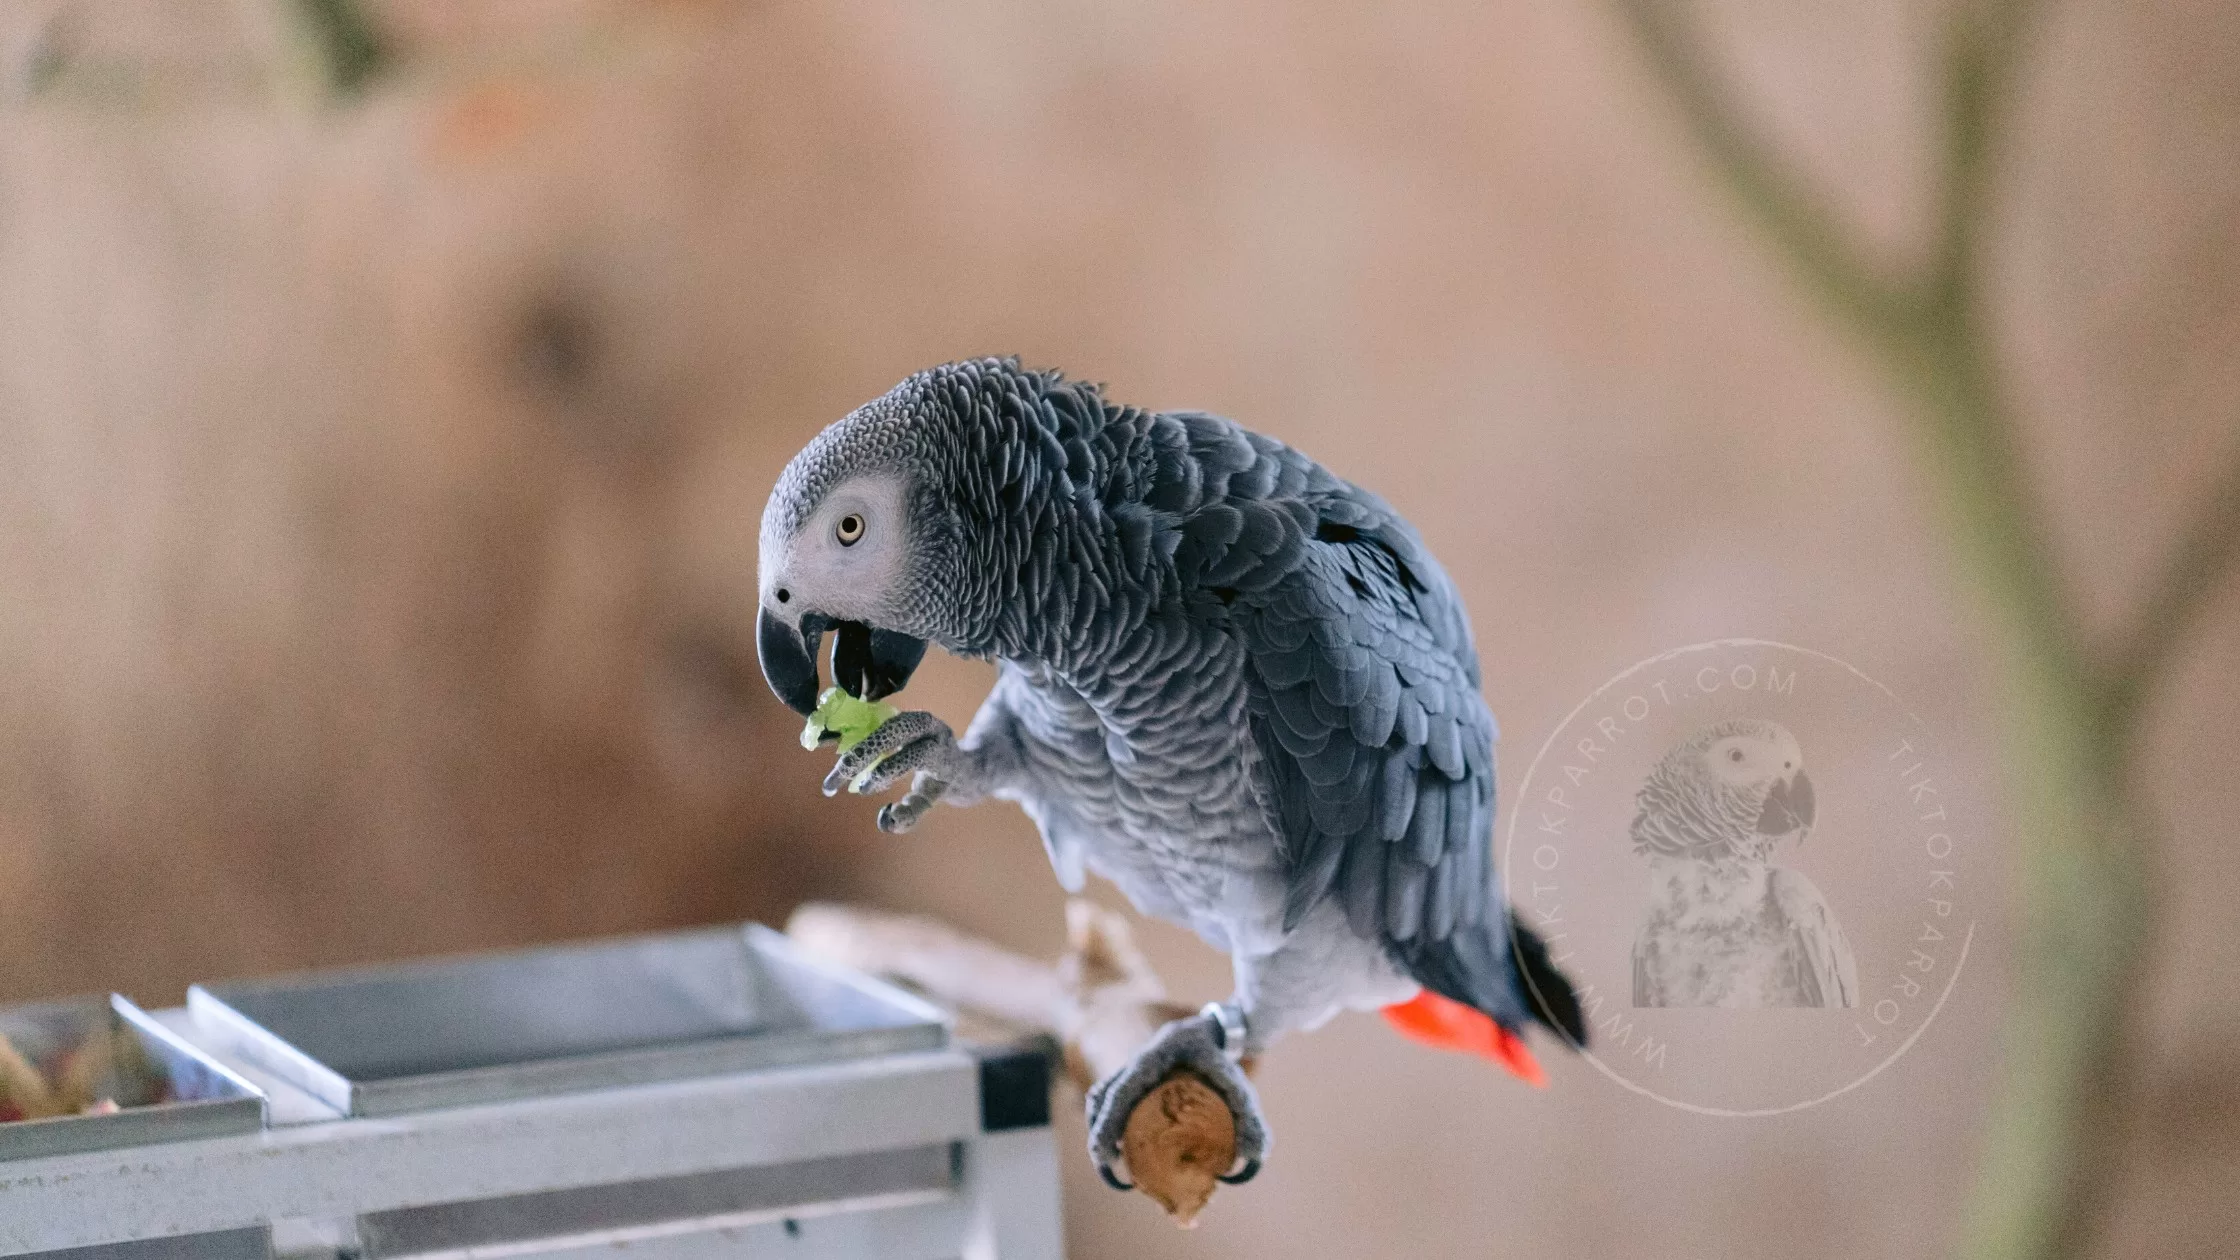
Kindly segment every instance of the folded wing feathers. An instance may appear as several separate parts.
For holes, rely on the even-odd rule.
[[[1180,515],[1182,526],[1155,534],[1198,589],[1219,593],[1245,636],[1255,677],[1252,724],[1262,749],[1273,754],[1266,782],[1289,866],[1284,922],[1292,926],[1326,897],[1338,897],[1354,930],[1402,941],[1443,938],[1484,916],[1490,891],[1491,767],[1480,750],[1492,735],[1475,695],[1475,671],[1454,610],[1423,600],[1419,543],[1381,504],[1356,493],[1282,446],[1207,416],[1162,417],[1151,448],[1164,484],[1151,507]],[[1116,522],[1131,567],[1154,545],[1152,532],[1122,516]],[[1166,472],[1169,462],[1191,470],[1180,492]]]

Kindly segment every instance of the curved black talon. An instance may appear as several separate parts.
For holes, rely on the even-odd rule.
[[[1134,1190],[1135,1186],[1131,1183],[1122,1180],[1113,1172],[1109,1166],[1100,1161],[1093,1161],[1100,1176],[1106,1184],[1116,1190],[1127,1192]],[[1255,1171],[1258,1166],[1255,1162]]]
[[[1223,1183],[1233,1185],[1242,1185],[1252,1180],[1261,1169],[1261,1160],[1255,1157],[1248,1160],[1242,1170],[1234,1173],[1217,1175],[1217,1180]]]

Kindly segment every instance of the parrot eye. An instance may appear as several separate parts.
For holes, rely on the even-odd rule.
[[[1729,752],[1730,761],[1738,763],[1743,762],[1745,754],[1741,748],[1733,748]]]
[[[851,546],[863,536],[865,525],[861,514],[851,513],[841,518],[836,527],[836,537],[843,546]]]

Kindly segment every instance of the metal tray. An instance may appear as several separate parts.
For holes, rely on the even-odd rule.
[[[190,988],[187,1005],[201,1037],[216,1049],[300,1087],[344,1115],[375,1116],[802,1063],[820,1063],[945,1046],[949,1029],[940,1011],[894,987],[806,959],[769,928],[745,925],[525,951]]]
[[[53,1060],[103,1032],[113,1032],[142,1055],[169,1093],[169,1101],[148,1103],[144,1098],[119,1097],[120,1110],[105,1114],[84,1114],[0,1123],[0,1161],[253,1132],[264,1126],[265,1100],[258,1089],[174,1034],[120,995],[93,998],[26,1005],[0,1010],[0,1030],[26,1059],[50,1071]]]
[[[218,1232],[166,1237],[29,1253],[29,1260],[270,1260],[272,1253],[269,1226],[256,1226]]]
[[[613,1250],[628,1255],[632,1237],[704,1235],[759,1219],[781,1219],[787,1214],[826,1215],[850,1205],[940,1201],[956,1193],[959,1169],[951,1144],[942,1143],[769,1165],[376,1212],[357,1217],[359,1249],[365,1260],[440,1254],[453,1257],[482,1247],[495,1254],[557,1254]]]

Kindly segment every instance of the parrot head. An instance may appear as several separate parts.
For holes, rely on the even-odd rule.
[[[816,655],[823,633],[833,631],[832,681],[859,699],[874,700],[901,690],[926,651],[927,638],[909,631],[907,613],[895,597],[910,567],[913,540],[904,481],[893,473],[870,468],[838,480],[798,522],[773,531],[768,513],[761,541],[757,644],[762,669],[771,688],[788,706],[805,715],[815,711],[821,690]]]
[[[814,711],[821,691],[816,654],[823,634],[833,631],[832,682],[860,699],[875,700],[901,690],[924,655],[932,627],[913,611],[926,601],[914,597],[912,575],[924,567],[919,553],[929,542],[912,513],[913,476],[891,444],[878,441],[882,418],[856,413],[826,430],[787,467],[766,507],[760,536],[757,644],[762,670],[775,695],[804,716]]]
[[[1815,818],[1814,794],[1796,737],[1776,722],[1740,718],[1708,727],[1671,749],[1652,770],[1637,795],[1638,812],[1632,830],[1636,852],[1709,859],[1730,855],[1763,857],[1776,843],[1793,837],[1801,842],[1809,833]]]
[[[991,518],[990,472],[1020,465],[1004,455],[1011,427],[993,419],[984,400],[993,392],[1036,379],[1007,360],[974,360],[923,371],[828,427],[793,458],[778,480],[764,511],[759,542],[757,646],[764,677],[779,699],[804,716],[815,711],[821,689],[816,655],[824,633],[833,632],[832,682],[859,699],[876,700],[903,689],[931,642],[960,655],[985,655],[1001,565],[970,521]]]
[[[1097,550],[1109,533],[1108,498],[1128,494],[1143,471],[1113,457],[1103,434],[1115,416],[1141,416],[1105,402],[1098,387],[1001,357],[951,362],[919,372],[825,429],[787,465],[766,506],[760,530],[758,648],[765,678],[781,700],[806,716],[820,697],[816,650],[824,633],[833,632],[833,682],[860,699],[874,700],[901,690],[930,644],[964,657],[1032,657],[1070,648],[1070,634],[1109,592]]]

